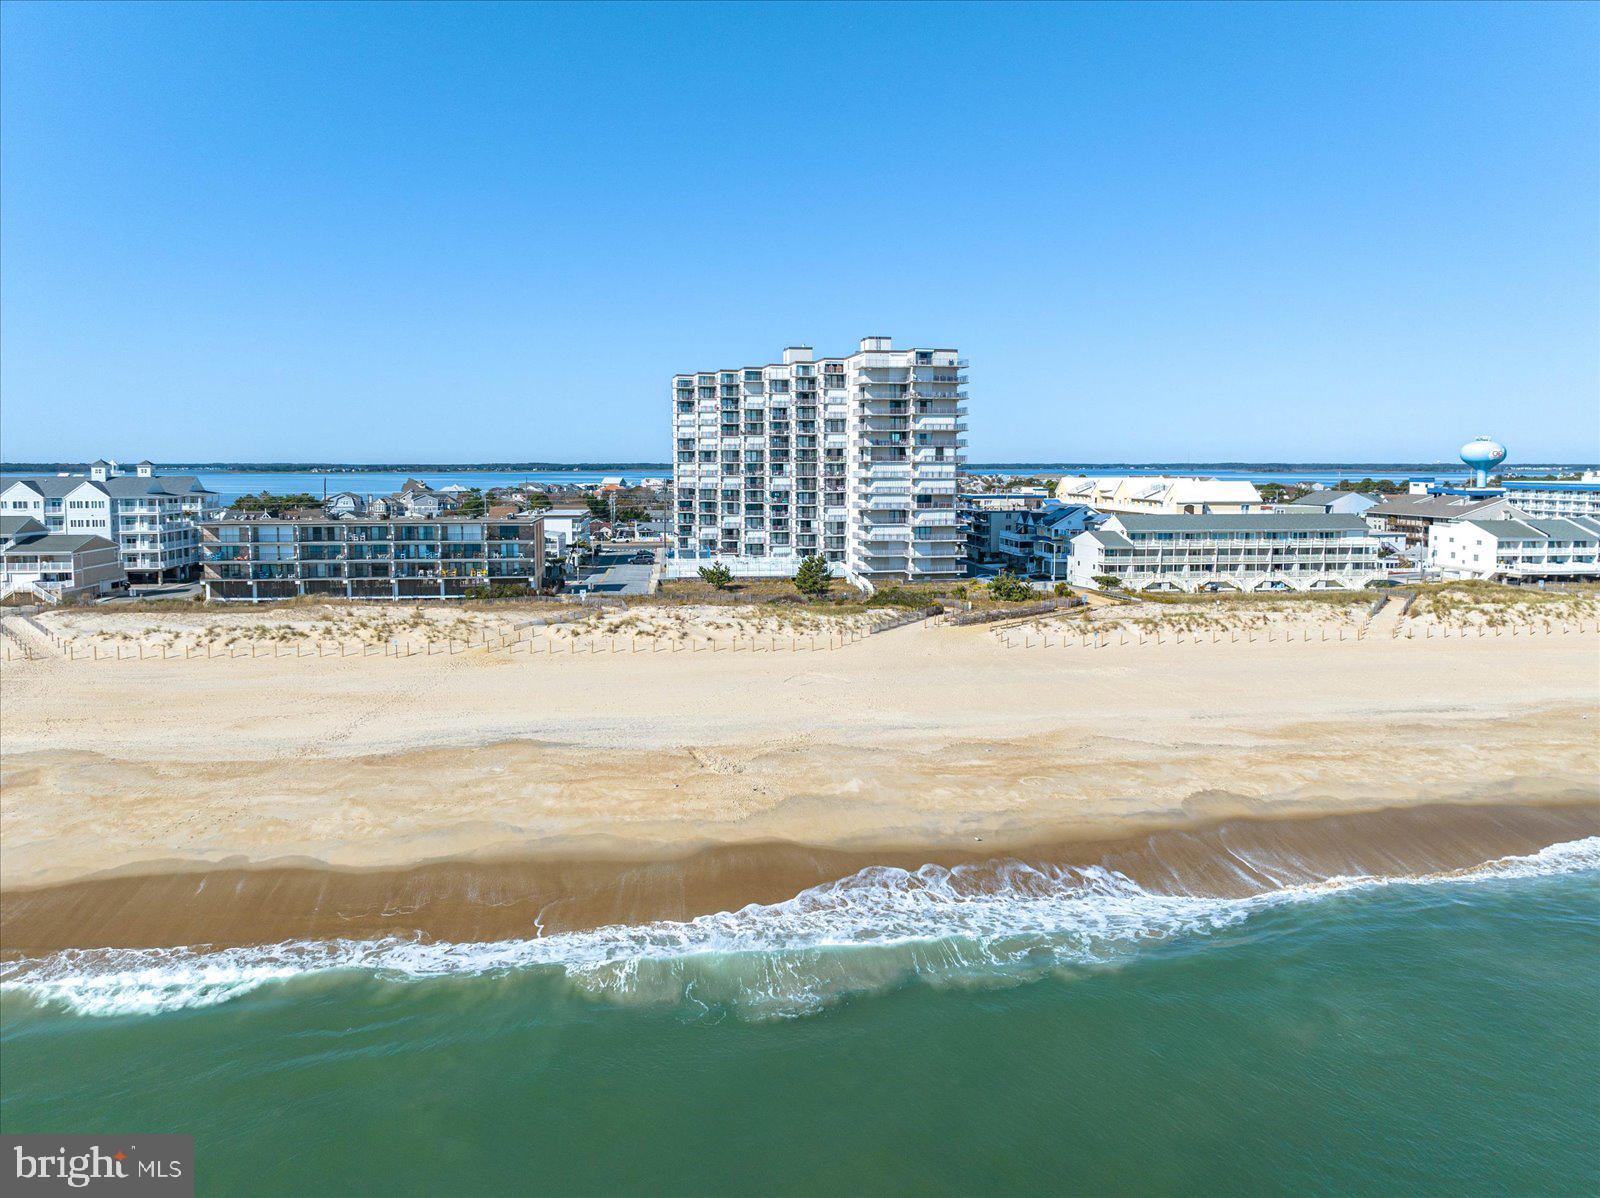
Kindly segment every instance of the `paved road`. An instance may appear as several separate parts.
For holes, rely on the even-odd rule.
[[[603,550],[597,553],[591,571],[577,584],[596,594],[644,596],[648,594],[652,565],[647,563],[634,563],[633,556],[640,547],[634,546],[620,546],[615,549]]]
[[[203,594],[203,584],[196,582],[135,586],[130,588],[128,592],[99,599],[100,605],[113,605],[148,599],[190,599]]]

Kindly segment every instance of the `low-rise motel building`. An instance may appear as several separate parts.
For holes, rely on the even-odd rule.
[[[1472,517],[1432,525],[1428,531],[1428,564],[1445,577],[1511,582],[1578,581],[1600,579],[1600,518],[1591,516],[1537,517],[1512,509],[1508,514],[1491,518]]]
[[[1362,588],[1386,576],[1379,560],[1380,546],[1360,517],[1338,514],[1282,512],[1184,515],[1113,514],[1101,525],[1073,537],[1068,582],[1080,588],[1099,588],[1101,578],[1116,578],[1116,586],[1126,591],[1306,591]]]
[[[19,594],[22,598],[53,603],[106,594],[126,586],[127,579],[118,546],[108,538],[92,534],[50,532],[42,522],[29,516],[0,513],[0,600]]]
[[[277,517],[232,513],[205,521],[201,527],[202,575],[207,600],[262,601],[310,594],[376,600],[410,600],[458,598],[488,587],[538,588],[547,581],[544,523],[537,513],[496,519],[459,517],[334,518],[321,511],[290,512]]]
[[[1556,518],[1580,516],[1600,517],[1600,476],[1590,478],[1591,472],[1581,481],[1529,480],[1505,480],[1502,485],[1506,498],[1520,511],[1529,516],[1545,518]]]

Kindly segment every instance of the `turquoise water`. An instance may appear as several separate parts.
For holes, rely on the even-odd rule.
[[[1589,858],[1418,884],[1335,886],[1248,902],[1156,900],[1128,886],[1018,875],[1002,893],[962,894],[952,880],[880,875],[842,899],[836,889],[690,926],[566,942],[567,967],[500,947],[481,957],[361,956],[361,968],[297,972],[280,949],[276,976],[236,958],[115,964],[109,990],[72,989],[59,962],[56,991],[16,974],[1,994],[4,1131],[194,1132],[202,1193],[841,1194],[845,1193],[1588,1194],[1600,1189],[1600,877]],[[148,1014],[80,1014],[114,1009],[131,994]],[[926,919],[930,936],[917,938],[903,921]]]

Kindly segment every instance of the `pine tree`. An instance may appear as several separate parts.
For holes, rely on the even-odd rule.
[[[804,557],[799,565],[794,580],[797,589],[803,595],[810,599],[820,598],[828,593],[832,580],[826,560],[821,554]]]

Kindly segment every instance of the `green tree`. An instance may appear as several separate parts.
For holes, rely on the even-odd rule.
[[[468,490],[462,498],[456,510],[456,514],[466,517],[478,517],[484,515],[487,505],[485,498],[481,489],[475,487]]]
[[[700,578],[708,584],[719,590],[726,589],[732,582],[731,571],[724,565],[720,563],[715,563],[711,565],[700,567],[698,571]]]
[[[1093,581],[1103,589],[1120,589],[1122,583],[1120,577],[1109,575],[1097,575],[1093,577]]]
[[[825,559],[820,553],[804,557],[798,567],[794,580],[796,588],[803,595],[810,599],[820,598],[828,593],[832,579]]]
[[[1037,597],[1034,590],[1026,581],[1002,569],[988,584],[988,592],[990,597],[998,601],[1007,602],[1020,602]]]
[[[610,507],[607,500],[597,495],[588,495],[585,500],[586,505],[593,516],[604,519],[610,518]]]
[[[238,512],[260,512],[275,516],[290,508],[320,507],[321,499],[308,493],[296,493],[277,495],[264,491],[256,495],[244,495],[235,500],[230,506],[230,510]]]

